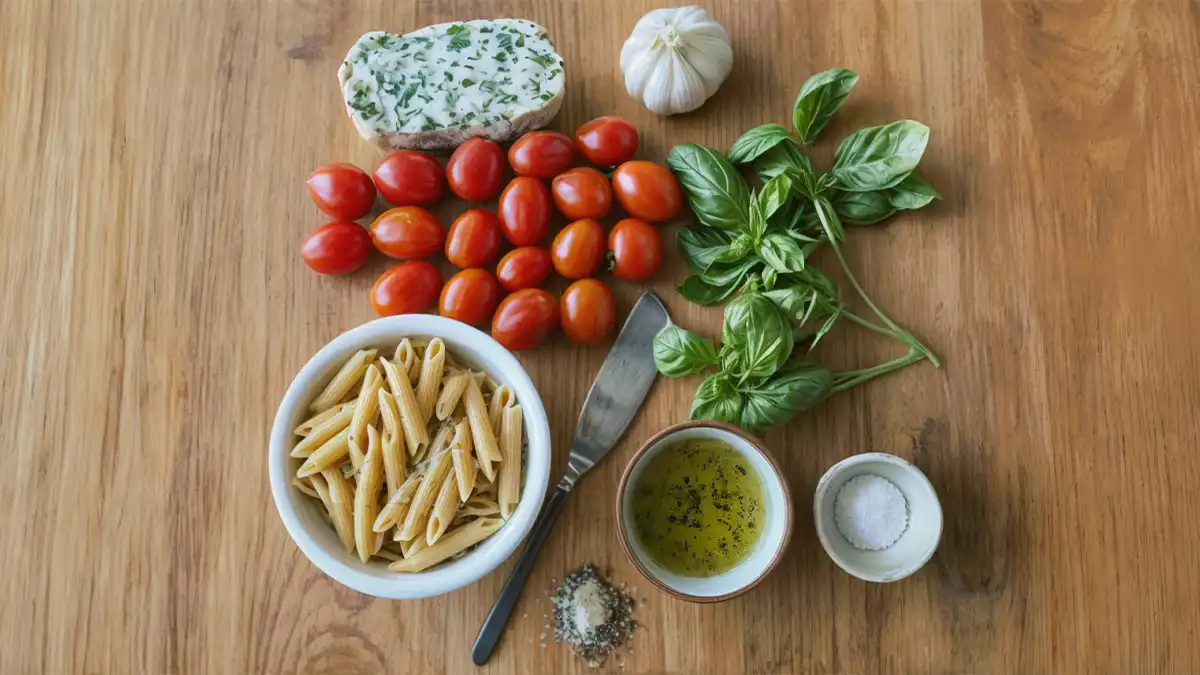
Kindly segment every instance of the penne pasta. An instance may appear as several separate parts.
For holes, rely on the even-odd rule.
[[[435,415],[438,420],[444,420],[451,416],[461,399],[467,385],[468,375],[465,371],[456,371],[455,373],[445,378],[442,384],[442,388],[435,405]]]
[[[388,496],[392,496],[406,479],[406,460],[403,448],[403,434],[402,427],[394,396],[390,392],[381,389],[377,394],[383,426],[381,437],[383,462]]]
[[[456,427],[450,424],[445,424],[439,427],[431,443],[427,446],[422,446],[418,451],[410,460],[415,463],[421,462],[426,455],[432,457],[448,447]]]
[[[425,537],[419,537],[412,540],[400,542],[401,553],[406,558],[411,557],[428,546]]]
[[[348,437],[349,429],[344,429],[321,446],[306,459],[297,472],[296,476],[301,479],[321,472],[328,468],[338,466],[349,452]]]
[[[296,445],[290,453],[292,457],[303,458],[309,457],[316,450],[349,426],[354,414],[353,408],[340,411],[315,428]]]
[[[400,364],[409,376],[410,384],[414,384],[419,373],[420,356],[414,344],[414,340],[404,339],[398,345],[392,362],[395,364]],[[396,394],[395,389],[393,386],[393,394]]]
[[[436,543],[418,551],[410,551],[403,560],[391,563],[388,568],[394,571],[419,572],[445,560],[480,542],[492,534],[502,526],[504,521],[499,518],[481,518],[466,523],[442,536]]]
[[[415,454],[421,445],[429,443],[428,431],[424,422],[419,419],[419,410],[414,392],[408,379],[400,375],[397,371],[396,365],[385,360],[382,362],[395,399],[408,448],[409,454]]]
[[[489,481],[494,480],[496,474],[493,464],[502,460],[495,435],[489,421],[487,412],[478,383],[472,379],[468,381],[463,401],[473,438],[475,453],[479,460],[480,466],[482,471]]]
[[[293,486],[300,490],[305,495],[315,499],[319,499],[319,496],[308,480],[296,477],[293,477],[291,481]]]
[[[385,546],[376,553],[376,555],[390,562],[398,561],[402,559],[402,555],[393,551]]]
[[[487,376],[485,372],[481,371],[468,370],[469,377],[475,381],[481,388],[485,386],[487,380]]]
[[[378,432],[372,424],[367,427],[368,447],[367,453],[359,473],[354,499],[353,520],[355,543],[360,560],[365,564],[376,551],[376,535],[372,527],[378,514],[379,507],[378,498],[383,472],[381,450],[381,443]]]
[[[500,512],[499,506],[496,501],[488,497],[476,494],[469,499],[457,512],[457,517],[480,517],[498,515]]]
[[[399,535],[402,541],[408,541],[424,531],[428,515],[433,506],[443,481],[452,468],[452,461],[449,451],[444,451],[432,458],[410,505]]]
[[[342,367],[322,392],[310,405],[309,409],[315,413],[323,411],[335,405],[345,397],[364,375],[368,367],[375,358],[378,350],[360,350],[347,362]]]
[[[353,410],[354,400],[328,409],[310,418],[296,427],[292,432],[296,435],[305,437],[322,424],[337,414],[347,409]]]
[[[375,423],[378,412],[378,393],[382,387],[383,379],[378,368],[374,364],[370,364],[366,370],[352,420],[349,426],[350,433],[348,437],[350,457],[356,470],[361,468],[364,459],[363,448],[367,445],[366,432],[368,425]]]
[[[349,483],[338,468],[334,467],[325,470],[320,473],[328,491],[328,510],[333,522],[339,538],[346,552],[351,554],[354,549],[354,535],[353,508],[354,494]],[[319,485],[314,478],[314,486],[320,493]]]
[[[399,489],[394,492],[379,513],[373,525],[373,530],[377,532],[384,532],[389,528],[402,522],[407,512],[408,507],[421,481],[421,475],[413,473]]]
[[[422,425],[427,424],[434,411],[435,404],[437,400],[441,383],[446,353],[443,341],[439,338],[433,338],[424,353],[419,373],[418,382],[415,393],[420,416],[419,420]]]
[[[520,497],[520,479],[521,475],[523,426],[522,409],[519,404],[504,409],[500,437],[502,459],[499,470],[497,500],[502,518],[506,520],[513,514]]]
[[[480,386],[486,391],[491,392],[496,392],[502,385],[499,383],[485,372],[481,372],[483,379]]]
[[[433,506],[432,511],[427,523],[426,532],[426,540],[429,545],[435,544],[450,526],[459,504],[457,482],[453,469],[445,476]]]
[[[463,419],[456,425],[454,435],[450,443],[450,447],[456,478],[460,501],[466,501],[472,493],[476,479],[477,469],[477,464],[472,455],[473,443],[468,421]]]
[[[489,496],[494,499],[497,498],[498,492],[498,485],[497,481],[483,481],[477,483],[474,490],[474,495]]]
[[[504,385],[500,385],[493,393],[488,404],[489,416],[489,420],[492,428],[498,436],[501,429],[501,419],[504,409],[515,404],[515,397],[510,388]]]

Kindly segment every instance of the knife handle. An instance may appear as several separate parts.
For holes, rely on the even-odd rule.
[[[560,486],[554,492],[544,507],[530,534],[526,545],[509,575],[496,601],[484,622],[472,648],[472,660],[477,665],[483,665],[489,659],[531,573],[538,555],[562,509],[569,491]]]

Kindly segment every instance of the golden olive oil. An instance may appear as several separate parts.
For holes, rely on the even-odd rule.
[[[644,548],[659,565],[674,573],[695,577],[713,576],[733,568],[748,555],[760,535],[764,524],[763,490],[758,474],[745,458],[724,441],[706,438],[680,441],[664,449],[650,459],[634,487],[631,501],[636,533]]]

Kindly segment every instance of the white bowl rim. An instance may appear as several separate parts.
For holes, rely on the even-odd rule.
[[[316,352],[293,379],[278,407],[272,428],[267,456],[270,485],[276,509],[288,533],[303,554],[326,575],[351,589],[377,597],[393,599],[413,599],[437,596],[470,585],[501,565],[517,548],[533,526],[547,491],[551,457],[551,439],[547,414],[533,382],[514,355],[488,335],[466,324],[432,314],[410,314],[379,318],[344,332]],[[317,540],[302,521],[297,506],[302,497],[290,482],[290,451],[294,442],[292,415],[316,393],[316,379],[340,353],[401,338],[405,336],[439,336],[453,349],[456,343],[486,354],[489,360],[498,364],[501,371],[488,373],[512,387],[525,413],[527,447],[525,473],[520,503],[506,524],[495,534],[462,558],[419,573],[386,572],[386,580],[356,568],[361,564],[339,548],[333,550]]]

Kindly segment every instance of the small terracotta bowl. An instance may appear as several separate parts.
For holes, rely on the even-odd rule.
[[[784,554],[792,529],[792,502],[786,481],[778,467],[760,440],[731,425],[705,420],[682,423],[669,427],[650,438],[629,461],[622,476],[616,495],[616,514],[621,545],[631,562],[647,579],[662,591],[682,600],[700,603],[720,602],[738,596],[756,585],[774,569]],[[650,458],[673,443],[695,438],[715,438],[726,442],[743,456],[759,476],[763,489],[765,508],[765,521],[763,531],[754,547],[744,560],[732,569],[712,577],[689,577],[668,571],[656,563],[641,544],[633,519],[632,499],[633,491]]]

